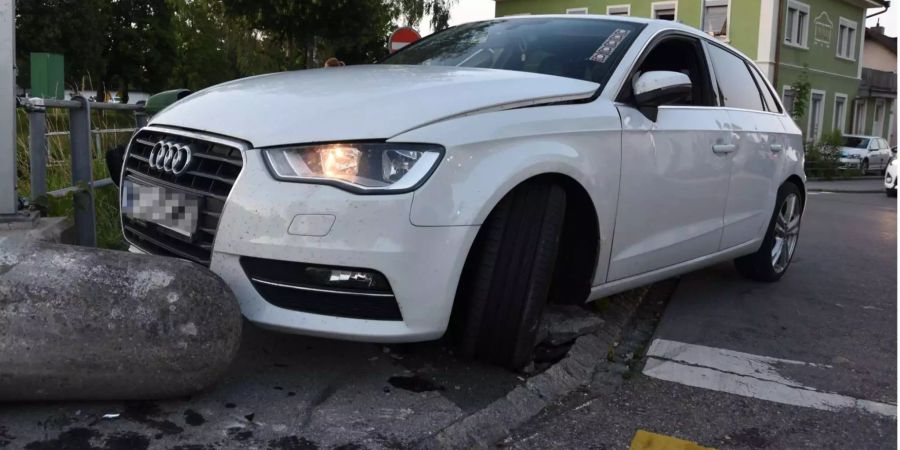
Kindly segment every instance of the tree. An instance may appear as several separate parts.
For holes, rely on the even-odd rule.
[[[227,12],[245,19],[265,37],[281,42],[287,68],[316,67],[325,59],[317,54],[320,50],[331,50],[340,58],[350,63],[373,62],[385,54],[386,39],[393,26],[393,19],[400,13],[393,0],[313,0],[305,1],[281,0],[223,0]]]
[[[168,80],[175,55],[175,46],[171,8],[166,0],[119,0],[111,2],[106,0],[16,0],[17,63],[20,83],[26,86],[30,84],[29,54],[33,52],[51,52],[64,54],[67,85],[73,89],[96,88],[99,94],[108,89],[121,89],[126,96],[130,86],[153,91],[162,88]]]
[[[251,27],[243,18],[226,16],[221,0],[198,0],[186,1],[172,0],[177,57],[173,62],[173,71],[170,86],[196,90],[236,78],[280,70],[280,47]]]
[[[105,51],[107,66],[103,79],[102,89],[119,88],[123,93],[126,100],[128,91],[133,85],[152,92],[164,89],[171,75],[176,57],[172,10],[166,0],[118,0],[107,4],[107,41]]]
[[[105,0],[16,0],[16,62],[18,70],[18,84],[22,86],[30,86],[30,53],[35,52],[50,52],[64,55],[66,80],[69,87],[81,89],[83,84],[90,86],[92,77],[100,77],[106,72],[107,60],[103,51],[107,38],[106,32],[108,20]]]
[[[450,9],[458,0],[395,0],[395,6],[408,25],[413,26],[418,25],[425,16],[430,16],[430,23],[433,30],[438,31],[445,29],[449,26]]]

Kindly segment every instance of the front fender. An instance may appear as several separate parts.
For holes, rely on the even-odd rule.
[[[609,220],[601,220],[601,236],[610,236],[618,192],[621,151],[621,134],[619,117],[612,105],[602,100],[588,104],[548,106],[496,112],[459,118],[431,125],[394,137],[390,141],[441,143],[446,149],[445,156],[432,176],[415,194],[410,216],[411,223],[418,226],[458,226],[482,224],[496,204],[517,185],[528,179],[541,174],[563,174],[581,184],[592,198],[596,210]]]

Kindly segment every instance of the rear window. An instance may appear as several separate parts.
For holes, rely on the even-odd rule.
[[[856,148],[863,149],[868,149],[870,139],[866,138],[855,137],[845,136],[843,139],[843,146],[846,147]]]
[[[539,73],[585,80],[604,84],[643,26],[639,24],[601,19],[529,18],[525,19],[496,20],[470,23],[451,28],[418,41],[384,60],[382,64],[446,66],[487,68]]]

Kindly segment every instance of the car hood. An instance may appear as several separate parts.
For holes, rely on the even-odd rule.
[[[406,131],[455,116],[553,102],[590,98],[600,86],[596,83],[561,77],[522,72],[487,69],[423,66],[367,65],[276,73],[231,81],[195,93],[175,103],[152,118],[150,124],[175,126],[234,137],[248,141],[255,147],[340,140],[386,139]]]

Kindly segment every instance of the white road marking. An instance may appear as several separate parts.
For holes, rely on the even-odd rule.
[[[850,409],[897,418],[897,405],[854,398],[839,394],[819,391],[782,375],[778,372],[779,365],[789,365],[811,367],[826,370],[832,366],[750,354],[746,353],[661,339],[655,339],[647,353],[648,358],[643,370],[645,375],[666,381],[780,403],[831,411]]]

